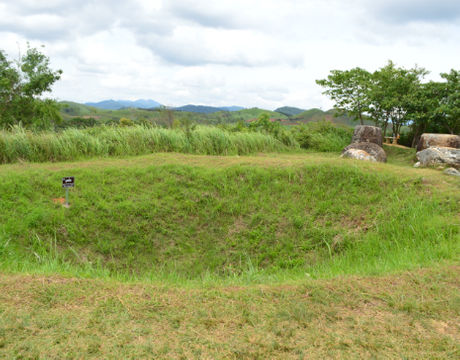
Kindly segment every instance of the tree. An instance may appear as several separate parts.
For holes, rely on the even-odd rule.
[[[452,69],[449,73],[441,73],[441,77],[447,81],[441,84],[442,91],[438,112],[440,116],[440,120],[442,123],[451,134],[460,133],[460,71]]]
[[[411,122],[411,129],[413,137],[411,146],[416,148],[422,134],[427,131],[435,125],[439,123],[440,116],[438,110],[442,88],[440,83],[431,81],[430,82],[422,84],[418,87],[412,95],[411,102],[408,109],[409,111],[408,116]]]
[[[415,104],[423,105],[420,101],[420,96],[425,97],[424,89],[421,88],[421,80],[427,73],[426,69],[415,67],[411,69],[398,68],[391,60],[387,65],[376,71],[372,75],[368,94],[369,98],[369,113],[377,125],[381,126],[385,135],[389,123],[391,122],[393,135],[398,136],[402,127],[412,120],[410,116]]]
[[[0,126],[8,126],[20,123],[25,126],[41,128],[48,127],[53,123],[60,122],[61,120],[57,103],[50,99],[41,99],[42,94],[50,91],[53,84],[60,79],[62,72],[61,70],[54,71],[49,68],[49,58],[36,49],[28,46],[26,53],[16,61],[9,61],[4,51],[0,49]]]
[[[368,111],[369,105],[369,94],[371,74],[367,71],[358,67],[353,69],[344,71],[338,70],[332,70],[327,79],[317,80],[316,83],[328,89],[322,93],[327,95],[336,102],[335,106],[339,111],[346,112],[351,116],[359,120],[362,125],[364,123],[364,119],[363,115]]]
[[[380,126],[382,128],[384,136],[386,135],[387,128],[391,120],[392,100],[393,93],[390,84],[392,83],[394,76],[394,67],[391,61],[387,66],[374,72],[371,77],[369,93],[369,106],[368,111],[376,126]]]
[[[393,133],[393,136],[398,136],[400,133],[401,127],[408,124],[411,119],[410,116],[411,108],[416,100],[421,84],[421,80],[427,73],[426,69],[414,67],[413,69],[395,68],[391,62],[388,66],[392,67],[393,75],[392,81],[389,84],[389,92],[391,95],[387,102],[388,109],[391,111],[391,121]]]
[[[165,106],[161,106],[157,109],[160,113],[160,117],[163,123],[169,128],[173,128],[175,119],[174,118],[174,109],[170,107]]]

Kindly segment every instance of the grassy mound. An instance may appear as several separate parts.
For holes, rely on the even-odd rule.
[[[38,271],[107,274],[120,276],[198,278],[208,275],[229,277],[260,273],[276,276],[288,272],[305,276],[305,272],[326,276],[343,273],[374,273],[403,269],[457,257],[459,253],[458,197],[448,196],[428,185],[411,168],[402,176],[400,167],[384,164],[365,164],[312,155],[282,156],[275,158],[202,157],[170,154],[150,156],[128,160],[102,160],[84,163],[29,165],[8,165],[0,167],[0,268],[6,271]],[[60,184],[61,176],[76,176],[76,187],[71,193],[71,209],[66,209],[52,202],[63,194]]]

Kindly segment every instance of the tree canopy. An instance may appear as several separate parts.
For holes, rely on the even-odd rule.
[[[55,123],[60,122],[61,118],[58,107],[56,102],[50,99],[46,99],[40,98],[43,94],[50,91],[53,84],[60,79],[62,72],[61,70],[54,71],[50,69],[49,58],[42,53],[37,49],[28,46],[26,53],[14,61],[9,60],[5,52],[0,49],[0,126],[5,127],[21,123],[25,127],[45,128]]]
[[[413,147],[422,133],[428,131],[456,133],[460,132],[460,72],[452,69],[449,73],[441,73],[444,82],[423,82],[424,77],[429,73],[423,68],[415,67],[408,69],[397,66],[390,60],[386,65],[372,73],[360,68],[354,68],[350,70],[331,70],[327,79],[317,80],[318,84],[326,89],[323,93],[329,96],[335,103],[335,108],[347,113],[363,124],[363,119],[367,117],[374,121],[375,125],[383,128],[385,134],[390,124],[392,132],[395,136],[399,135],[403,126],[409,126],[414,138]]]
[[[331,97],[336,103],[336,108],[347,113],[354,118],[359,119],[361,124],[363,124],[363,114],[368,111],[369,102],[368,101],[368,93],[371,74],[367,71],[358,67],[353,69],[344,71],[338,70],[332,70],[327,79],[317,80],[316,83],[328,89],[324,93]]]
[[[441,77],[447,81],[441,84],[440,95],[440,103],[438,109],[438,113],[442,123],[451,133],[456,133],[460,132],[460,71],[452,69],[449,73],[442,73]]]

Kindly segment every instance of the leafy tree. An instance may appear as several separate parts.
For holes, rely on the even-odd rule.
[[[371,78],[370,87],[368,92],[369,98],[369,112],[377,125],[381,126],[385,135],[389,123],[391,122],[393,135],[396,136],[400,134],[401,127],[407,124],[411,119],[410,115],[415,104],[424,105],[420,103],[420,96],[425,94],[424,90],[421,86],[421,79],[428,73],[425,69],[416,67],[411,69],[398,68],[391,60],[387,65],[373,73]]]
[[[391,112],[391,121],[393,133],[393,136],[398,136],[402,126],[407,125],[410,120],[410,112],[413,105],[417,100],[417,96],[420,92],[421,80],[427,73],[426,69],[416,67],[412,69],[396,68],[391,64],[389,64],[393,69],[394,76],[392,80],[389,84],[389,92],[391,95],[387,102],[387,107]]]
[[[451,134],[460,133],[460,71],[452,69],[449,73],[442,73],[441,77],[447,80],[441,84],[441,97],[438,112],[440,116],[440,121]]]
[[[390,85],[394,78],[394,68],[392,63],[390,62],[387,66],[374,72],[371,77],[369,92],[369,106],[368,111],[376,126],[380,126],[383,130],[383,134],[386,135],[387,128],[391,120],[392,104],[392,98],[393,94]]]
[[[61,70],[54,71],[49,68],[49,58],[36,49],[28,46],[27,52],[16,61],[9,61],[4,51],[0,49],[0,126],[10,126],[14,124],[21,123],[25,126],[41,128],[48,127],[53,123],[61,122],[61,118],[58,106],[56,102],[50,99],[41,99],[42,94],[50,91],[53,84],[60,79],[62,72]]]
[[[367,71],[358,67],[353,69],[344,71],[338,70],[331,70],[331,73],[327,79],[317,80],[316,83],[326,88],[327,90],[323,92],[336,102],[335,108],[342,112],[346,112],[355,119],[359,119],[360,123],[364,125],[364,114],[369,110],[369,94],[371,74]]]
[[[409,107],[409,112],[408,116],[411,120],[411,125],[412,139],[411,146],[416,147],[422,134],[432,128],[434,124],[439,124],[440,117],[439,110],[440,98],[442,91],[441,83],[431,81],[420,85],[412,95],[411,103]]]
[[[272,122],[270,121],[270,117],[268,113],[261,113],[257,119],[256,121],[251,122],[249,126],[250,126],[251,129],[256,129],[263,130],[267,132],[272,133],[280,126],[279,123]]]

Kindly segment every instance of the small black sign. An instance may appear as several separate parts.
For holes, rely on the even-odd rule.
[[[74,187],[75,183],[75,178],[73,177],[65,177],[63,178],[62,179],[62,186],[63,188],[67,188]]]

